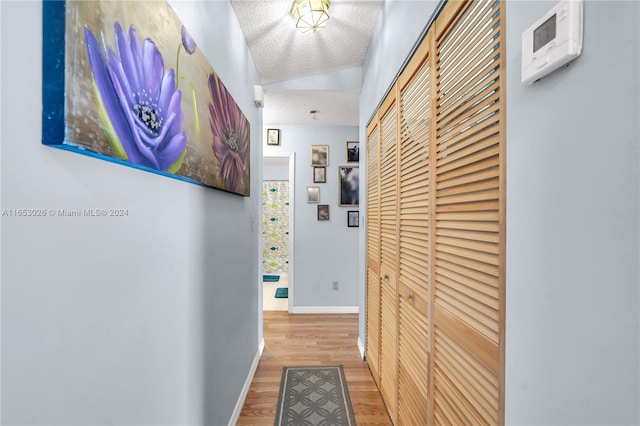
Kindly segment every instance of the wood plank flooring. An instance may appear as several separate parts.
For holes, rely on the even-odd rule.
[[[273,425],[275,416],[282,369],[285,366],[320,365],[343,365],[357,426],[387,426],[391,424],[379,393],[366,363],[361,358],[357,347],[358,329],[358,316],[354,314],[326,315],[290,315],[286,312],[268,311],[264,313],[264,328],[265,348],[247,397],[237,425],[244,426]]]

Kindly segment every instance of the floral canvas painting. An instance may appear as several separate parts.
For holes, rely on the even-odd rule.
[[[43,101],[43,143],[105,159],[160,174],[246,196],[250,196],[250,126],[249,122],[186,28],[167,2],[152,2],[153,13],[149,13],[150,2],[116,2],[108,1],[43,1],[44,22]],[[47,126],[57,106],[46,103],[60,101],[64,102],[61,120],[64,128],[62,136]],[[60,60],[64,65],[62,86],[47,81],[48,76],[55,76]],[[57,90],[64,90],[63,97],[50,95]]]

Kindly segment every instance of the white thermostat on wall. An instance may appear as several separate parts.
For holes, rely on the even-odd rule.
[[[558,3],[541,18],[537,21],[522,34],[522,67],[521,80],[523,84],[531,84],[579,56],[582,50],[583,30],[583,0],[566,0]]]

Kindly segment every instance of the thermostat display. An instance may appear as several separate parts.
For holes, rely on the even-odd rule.
[[[536,29],[534,31],[533,48],[533,52],[537,51],[556,37],[556,14],[555,14]]]
[[[522,38],[522,72],[521,79],[523,84],[530,84],[566,64],[580,55],[582,48],[583,26],[583,0],[565,0],[557,4],[523,33]]]

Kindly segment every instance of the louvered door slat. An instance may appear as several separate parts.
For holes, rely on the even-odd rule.
[[[446,64],[453,62],[460,63],[460,51],[469,43],[465,41],[475,34],[482,23],[486,23],[486,15],[487,8],[491,6],[490,1],[479,1],[468,5],[465,13],[461,14],[459,19],[451,30],[447,37],[441,40],[439,44],[439,59],[441,63]]]
[[[503,60],[501,56],[502,14],[500,1],[477,1],[468,3],[456,12],[455,23],[442,33],[442,38],[436,41],[438,71],[436,179],[434,308],[437,312],[434,318],[434,423],[495,424],[501,421],[500,392],[501,379],[499,361],[502,309],[500,272],[503,265],[503,226],[500,220],[503,190],[501,183],[502,128],[500,120],[502,109],[501,73]]]
[[[447,105],[443,105],[443,112],[447,112],[450,110],[454,110],[471,101],[475,98],[479,99],[483,92],[487,94],[486,89],[491,86],[495,78],[494,73],[498,64],[496,64],[495,49],[499,46],[496,45],[492,46],[488,46],[486,57],[484,57],[482,63],[475,65],[469,71],[471,79],[459,81],[457,86],[452,87],[452,98],[448,100]]]
[[[496,67],[496,51],[499,46],[497,36],[499,33],[499,27],[492,29],[485,42],[482,46],[478,45],[465,45],[466,51],[475,51],[473,57],[465,58],[469,61],[464,61],[452,64],[456,69],[456,73],[448,76],[441,80],[441,87],[443,92],[447,93],[448,99],[444,102],[441,105],[445,111],[450,109],[452,105],[457,103],[463,95],[469,93],[471,87],[475,87],[479,84],[477,77],[492,68]],[[461,62],[464,66],[458,66]]]
[[[448,261],[443,258],[438,259],[439,271],[442,274],[446,276],[450,273],[458,275],[457,281],[466,281],[467,285],[475,289],[496,299],[499,297],[499,280],[497,275],[494,275],[470,268],[464,265]]]
[[[458,185],[440,189],[438,192],[439,198],[445,198],[454,195],[473,193],[474,192],[494,189],[499,182],[497,178],[495,179],[489,179],[477,181],[472,182],[466,185]]]

